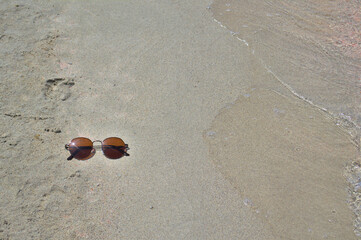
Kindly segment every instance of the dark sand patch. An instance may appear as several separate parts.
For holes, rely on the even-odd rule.
[[[274,234],[273,239],[355,239],[352,224],[353,215],[347,204],[347,187],[343,172],[345,165],[357,156],[357,149],[350,139],[349,135],[334,124],[333,120],[325,113],[296,98],[284,97],[271,90],[257,89],[249,91],[248,95],[242,96],[232,105],[221,112],[214,121],[211,127],[204,135],[204,139],[209,145],[210,157],[225,177],[241,192],[244,203],[254,209],[264,221],[271,225]]]

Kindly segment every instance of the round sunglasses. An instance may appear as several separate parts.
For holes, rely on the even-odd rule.
[[[128,144],[125,144],[121,138],[115,137],[109,137],[102,141],[98,140],[92,141],[90,139],[82,137],[78,137],[71,140],[70,143],[65,145],[65,149],[69,150],[71,155],[66,159],[71,160],[74,158],[80,160],[85,160],[89,159],[95,155],[96,151],[94,144],[96,142],[100,142],[102,151],[105,156],[110,159],[116,159],[120,158],[124,156],[130,156],[127,152],[129,149]]]

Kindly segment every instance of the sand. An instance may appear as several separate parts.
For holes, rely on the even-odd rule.
[[[323,111],[324,97],[319,101],[309,92],[310,101],[297,97],[291,89],[299,90],[293,82],[281,83],[275,70],[264,66],[266,60],[253,52],[249,42],[248,46],[214,20],[215,11],[210,1],[183,1],[179,2],[159,1],[86,1],[47,2],[41,1],[1,1],[0,6],[0,50],[3,57],[0,63],[1,94],[0,215],[0,239],[319,239],[339,239],[340,235],[352,239],[356,239],[353,222],[355,217],[347,201],[351,202],[345,173],[356,174],[358,150],[356,121],[340,120],[337,116],[343,111]],[[130,156],[115,160],[106,159],[99,150],[89,161],[65,160],[69,156],[63,145],[78,136],[101,140],[113,136],[121,137],[130,147]],[[338,103],[336,99],[331,106],[342,106],[343,101],[351,103],[350,117],[359,116],[353,100],[345,99]],[[231,132],[233,138],[224,139]]]

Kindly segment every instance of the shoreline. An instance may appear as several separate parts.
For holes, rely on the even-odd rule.
[[[320,102],[311,99],[315,97],[311,92],[301,94],[296,89],[292,87],[292,80],[288,79],[284,72],[280,72],[281,78],[271,68],[281,71],[275,64],[282,64],[287,65],[287,53],[284,60],[280,60],[280,62],[271,63],[272,67],[268,66],[263,59],[261,54],[255,54],[255,52],[265,52],[268,46],[272,46],[273,41],[268,42],[266,33],[259,39],[255,36],[249,33],[254,26],[260,27],[255,32],[264,30],[265,32],[270,31],[282,22],[282,16],[284,21],[292,15],[296,16],[301,20],[296,24],[291,21],[291,25],[294,24],[293,29],[289,27],[282,31],[278,31],[279,44],[287,44],[287,40],[293,37],[307,39],[308,30],[312,32],[311,27],[307,25],[307,19],[302,19],[302,15],[313,14],[302,9],[295,7],[299,3],[287,4],[286,2],[280,3],[281,7],[277,8],[275,4],[269,3],[268,9],[264,5],[268,4],[256,4],[238,3],[234,1],[223,1],[219,0],[212,3],[208,8],[212,11],[215,22],[228,31],[233,36],[243,44],[250,48],[253,55],[257,56],[267,72],[271,73],[277,81],[281,84],[294,96],[304,102],[322,111],[332,119],[333,123],[349,134],[350,140],[356,148],[357,153],[348,161],[346,166],[342,167],[345,180],[348,184],[348,197],[349,205],[355,214],[354,223],[356,236],[360,236],[360,221],[361,217],[356,210],[360,207],[355,201],[360,195],[358,191],[360,171],[358,167],[360,159],[360,137],[361,131],[360,127],[353,119],[342,112],[335,110],[335,107],[325,109],[325,102]],[[320,45],[330,56],[333,51],[336,55],[341,53],[336,47],[340,47],[339,42],[345,43],[350,39],[343,39],[339,36],[327,34],[328,39],[338,39],[336,44],[332,46],[329,42],[322,42],[324,37],[322,32],[318,34],[316,30],[308,36]],[[349,50],[343,52],[344,56],[343,59],[350,58],[349,62],[356,61],[357,56],[356,52],[360,50],[352,45],[347,45]],[[265,25],[258,25],[248,20],[252,18],[249,13],[257,11],[258,19],[254,21],[258,23],[263,22]],[[282,51],[277,52],[272,56],[277,59],[283,59]],[[318,20],[321,26],[326,26],[326,20],[320,18],[325,16],[321,15]],[[325,4],[321,3],[318,7],[322,6],[322,13],[326,14],[328,10]],[[289,59],[292,64],[289,64],[290,68],[295,68],[295,64],[291,61],[297,62],[297,58]],[[337,22],[329,24],[334,28],[340,28]],[[348,8],[346,2],[343,6],[343,1],[338,1],[338,5]],[[353,116],[359,116],[360,110],[354,110]],[[351,28],[344,28],[341,32],[351,31]],[[315,79],[311,84],[317,85],[319,79]],[[298,31],[298,28],[304,31],[302,36]],[[297,86],[301,92],[307,90]],[[242,13],[243,9],[248,9],[247,13]],[[349,103],[343,102],[339,102],[340,105]],[[357,100],[355,100],[354,106],[357,106]],[[357,99],[357,90],[354,97]],[[280,10],[284,7],[284,13]],[[332,12],[332,16],[338,13]],[[302,24],[307,27],[302,28]],[[273,52],[272,48],[268,48],[272,50],[267,50]],[[290,73],[295,71],[290,69]],[[271,18],[279,19],[276,21]],[[318,14],[321,12],[316,12],[314,14]],[[286,45],[286,48],[292,48]],[[322,52],[314,50],[314,52]],[[308,71],[312,71],[311,67]],[[351,59],[352,55],[355,58]],[[268,23],[265,21],[269,19]],[[282,79],[283,77],[287,82]]]
[[[1,141],[0,186],[5,192],[5,197],[0,199],[1,206],[0,239],[38,239],[182,239],[186,238],[207,239],[267,239],[285,236],[281,228],[274,227],[275,212],[264,218],[267,209],[275,199],[272,193],[284,194],[271,186],[280,186],[280,182],[266,181],[256,170],[261,169],[270,176],[279,170],[281,180],[287,179],[292,172],[298,178],[300,168],[313,177],[317,168],[328,180],[327,169],[335,176],[335,187],[328,188],[340,191],[340,177],[334,167],[326,166],[326,170],[309,160],[303,165],[298,155],[314,153],[322,159],[319,149],[312,148],[312,144],[328,149],[325,153],[337,167],[342,163],[329,156],[335,149],[351,149],[346,155],[354,151],[352,144],[344,141],[346,136],[331,124],[330,118],[294,96],[286,86],[293,86],[287,82],[282,85],[271,72],[277,73],[250,50],[255,42],[240,36],[233,36],[213,22],[210,1],[168,2],[107,2],[91,1],[86,4],[75,1],[60,4],[56,2],[21,1],[9,2],[0,4],[4,19],[0,41],[7,46],[0,49],[8,56],[1,64],[2,80],[1,116],[3,121]],[[107,159],[99,152],[87,161],[67,161],[64,143],[77,136],[100,139],[112,136],[121,137],[130,147],[130,157],[114,161]],[[333,230],[345,223],[342,207],[335,207],[336,213],[330,212]],[[249,187],[263,181],[266,187],[259,193],[267,196],[265,202]],[[296,182],[288,188],[289,192],[298,193],[294,186],[305,190],[308,185]],[[265,156],[274,162],[271,167],[265,168],[261,159]],[[261,148],[243,147],[250,143],[262,143]],[[293,229],[313,235],[303,226]],[[284,154],[297,160],[288,165]],[[299,209],[289,204],[285,207],[292,211]],[[286,124],[290,124],[288,133],[283,129]],[[276,143],[291,144],[285,148],[283,144],[272,147]],[[221,135],[234,131],[235,136]],[[277,130],[264,135],[272,127]],[[237,173],[248,169],[247,175]],[[340,144],[334,143],[339,136]],[[237,166],[241,161],[244,168]],[[341,201],[337,195],[336,204]],[[302,130],[309,135],[304,137]],[[214,158],[220,152],[222,156]]]

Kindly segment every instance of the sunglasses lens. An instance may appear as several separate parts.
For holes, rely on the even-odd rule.
[[[112,137],[104,140],[102,144],[102,148],[104,155],[108,158],[113,159],[117,159],[122,157],[125,155],[129,155],[125,152],[127,151],[127,147],[123,140],[119,138],[113,137]]]
[[[93,145],[92,141],[86,138],[79,137],[74,139],[70,142],[69,147],[68,149],[73,157],[79,160],[86,160],[92,157],[95,153],[95,149],[93,149]]]

